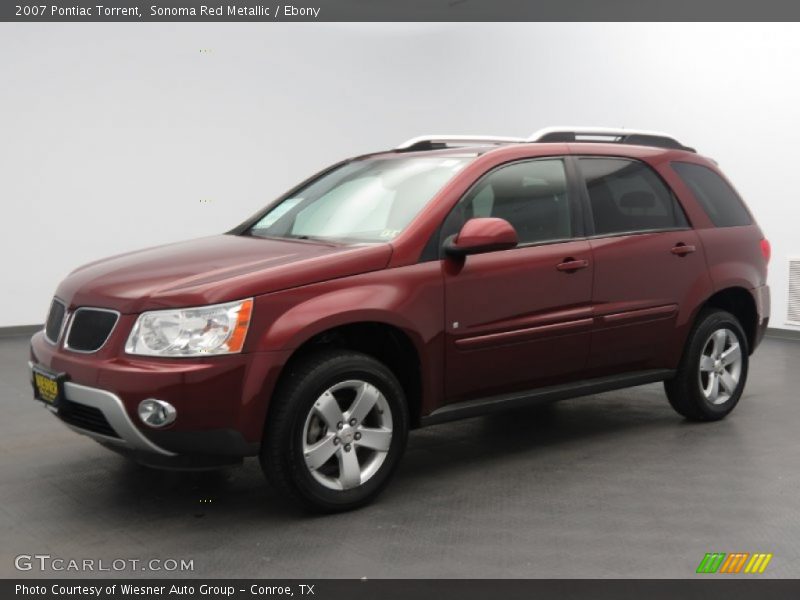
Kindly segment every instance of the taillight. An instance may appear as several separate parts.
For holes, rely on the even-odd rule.
[[[761,251],[766,263],[769,263],[771,256],[771,245],[767,239],[760,239],[760,245]]]

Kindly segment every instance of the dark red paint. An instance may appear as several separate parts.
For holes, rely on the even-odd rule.
[[[240,432],[248,443],[257,444],[261,439],[271,395],[287,362],[304,343],[321,333],[343,325],[365,322],[386,323],[405,334],[418,355],[421,383],[418,414],[425,415],[447,403],[528,388],[646,368],[675,368],[694,317],[713,293],[736,287],[753,300],[757,311],[752,344],[759,341],[769,317],[769,292],[766,286],[767,252],[759,226],[715,228],[683,182],[669,167],[672,160],[695,162],[719,172],[714,162],[687,151],[599,144],[512,144],[486,152],[467,165],[392,243],[359,246],[221,235],[134,252],[95,262],[73,271],[55,292],[72,310],[81,306],[109,307],[123,314],[108,343],[96,354],[82,355],[48,344],[38,332],[31,341],[32,361],[68,375],[73,382],[109,390],[121,397],[132,421],[147,433],[136,414],[137,403],[149,397],[170,401],[178,410],[172,431],[230,429]],[[476,180],[493,167],[518,159],[572,154],[634,157],[651,165],[676,193],[692,226],[689,230],[575,240],[419,262],[424,248],[454,205]],[[254,297],[253,315],[242,354],[194,359],[147,358],[124,354],[124,345],[138,314],[145,310],[202,305]],[[493,218],[469,221],[455,244],[513,246],[517,238],[509,224]]]
[[[448,247],[451,253],[464,255],[499,250],[505,250],[513,248],[518,244],[518,237],[516,232],[509,222],[499,218],[474,218],[467,221]]]

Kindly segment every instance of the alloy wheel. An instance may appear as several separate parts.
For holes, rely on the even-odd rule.
[[[702,392],[705,397],[711,404],[718,405],[723,404],[729,400],[736,390],[741,376],[743,360],[741,345],[736,335],[731,329],[721,328],[711,334],[704,345],[701,353],[699,367],[699,381]]]
[[[379,469],[388,456],[392,438],[392,417],[389,405],[385,397],[377,387],[363,380],[348,380],[337,383],[326,390],[317,398],[307,416],[303,430],[303,454],[306,466],[314,479],[329,489],[344,490],[355,488],[369,480]]]

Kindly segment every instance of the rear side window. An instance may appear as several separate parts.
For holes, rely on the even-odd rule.
[[[599,235],[608,235],[631,232],[685,228],[688,224],[684,214],[675,197],[655,172],[642,162],[616,158],[580,158],[579,163],[586,184],[593,217],[595,233]]]
[[[744,226],[752,224],[752,219],[740,198],[727,182],[712,170],[704,166],[691,163],[673,162],[671,166],[690,189],[715,226],[720,227]]]

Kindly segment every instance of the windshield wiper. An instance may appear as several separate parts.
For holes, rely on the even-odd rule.
[[[304,234],[299,235],[291,234],[285,234],[281,236],[276,236],[276,239],[282,239],[297,240],[317,242],[333,246],[337,246],[346,242],[328,237],[320,237]]]

